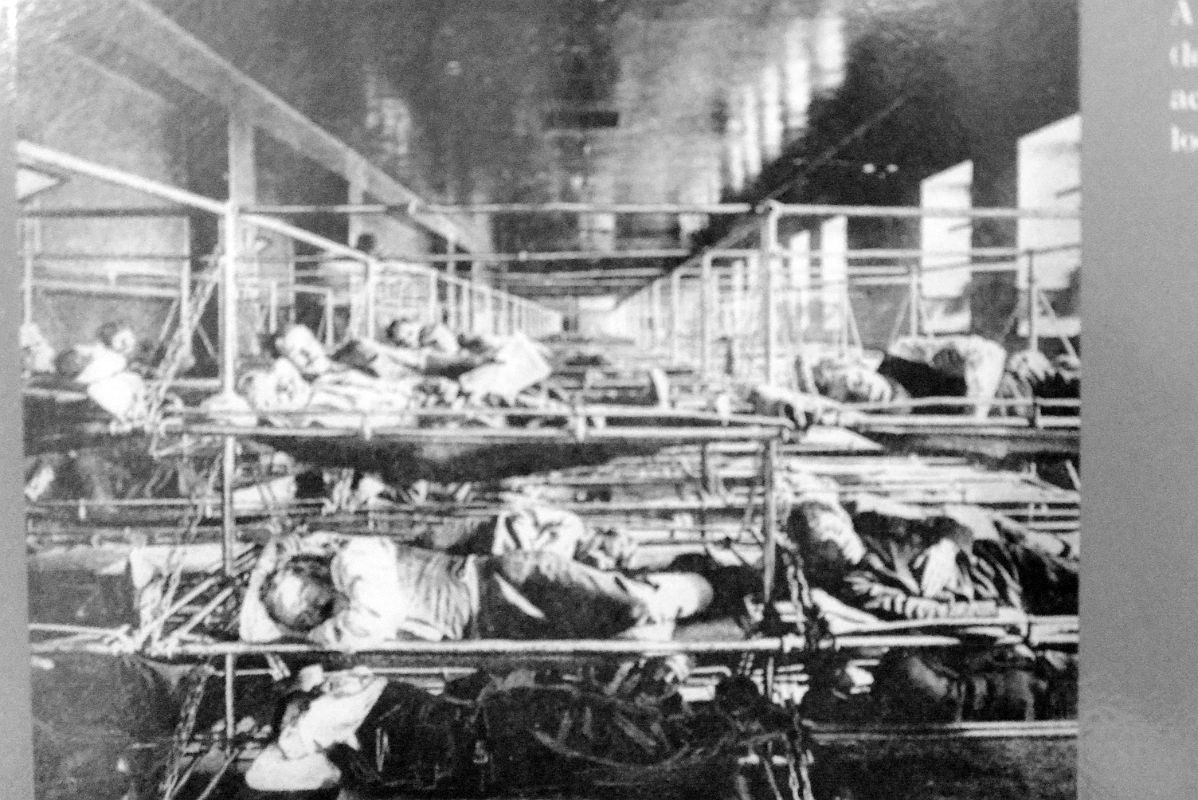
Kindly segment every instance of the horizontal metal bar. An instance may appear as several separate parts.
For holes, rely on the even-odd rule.
[[[979,404],[979,400],[961,397],[920,397],[883,402],[863,403],[846,403],[843,407],[859,411],[884,411],[939,406],[973,407]],[[1080,409],[1080,400],[1068,398],[1036,398],[996,398],[985,402],[991,407],[1008,408],[1028,408],[1032,407]]]
[[[255,436],[265,438],[327,439],[354,437],[371,441],[421,442],[473,444],[516,444],[528,442],[555,442],[576,444],[585,441],[609,444],[643,444],[648,443],[675,444],[730,440],[765,441],[779,436],[780,427],[743,426],[727,427],[668,427],[646,426],[614,430],[610,428],[587,429],[581,438],[567,430],[527,429],[457,429],[382,427],[370,430],[360,428],[243,426],[212,424],[181,424],[176,421],[166,426],[168,431],[198,435]],[[340,416],[340,412],[329,412],[331,416]]]
[[[888,206],[809,204],[788,204],[778,203],[773,206],[780,216],[835,216],[858,217],[1006,219],[1080,219],[1080,209],[1034,208],[931,208],[915,206]]]
[[[596,417],[608,419],[647,419],[668,418],[672,420],[709,423],[734,427],[746,425],[771,426],[780,429],[793,429],[793,423],[781,417],[764,415],[744,414],[721,415],[713,412],[687,411],[649,406],[634,406],[603,404],[588,404],[561,409],[521,408],[498,408],[487,406],[465,406],[454,408],[420,408],[388,414],[315,409],[303,409],[291,411],[271,411],[263,415],[283,418],[292,417],[303,418],[324,413],[342,418],[353,418],[365,425],[388,422],[398,417],[425,417],[459,419],[465,421],[478,416],[506,416],[558,420],[564,419],[580,421]],[[183,409],[179,414],[190,417],[211,417],[211,412],[201,409]],[[445,429],[437,429],[444,433],[452,432]]]
[[[65,293],[163,299],[175,299],[181,294],[178,286],[172,288],[167,287],[137,286],[94,283],[88,284],[72,281],[35,279],[33,285],[34,290]]]
[[[427,263],[442,263],[472,261],[489,262],[511,262],[511,263],[579,260],[588,261],[684,258],[690,255],[691,251],[679,248],[662,248],[658,249],[581,251],[526,251],[502,253],[473,253],[467,258],[461,255],[436,254],[411,256],[412,259]]]
[[[249,213],[308,214],[316,213],[373,215],[415,211],[442,214],[541,213],[691,214],[732,215],[751,213],[754,207],[747,203],[708,204],[544,202],[540,203],[477,203],[456,205],[414,203],[402,204],[298,204],[245,206],[242,210]]]
[[[875,430],[880,429],[909,430],[948,431],[974,433],[986,430],[1009,433],[1030,429],[1031,423],[1028,419],[995,417],[973,418],[962,415],[921,415],[863,414],[845,425],[856,430]],[[1081,423],[1076,416],[1043,417],[1038,423],[1039,428],[1076,431]]]
[[[580,639],[576,640],[474,640],[431,642],[395,641],[354,648],[356,653],[385,654],[418,660],[424,659],[450,664],[454,659],[479,660],[498,658],[567,658],[627,656],[661,656],[680,653],[695,654],[771,653],[799,655],[808,649],[804,637],[789,635],[742,640],[653,641]],[[251,643],[241,642],[185,642],[171,646],[162,645],[148,649],[151,655],[205,657],[228,655],[278,654],[283,655],[316,655],[341,651],[298,642]],[[884,647],[949,647],[962,645],[961,638],[947,635],[917,635],[847,635],[819,643],[820,649],[846,649]],[[995,644],[1009,644],[1023,641],[1020,636],[994,638]]]
[[[903,740],[950,739],[1077,738],[1079,731],[1077,720],[1046,720],[1025,722],[976,722],[933,724],[897,724],[843,725],[815,722],[807,723],[811,734],[818,743],[825,744],[859,741],[882,741],[891,742]]]
[[[19,213],[22,217],[51,219],[60,218],[98,218],[129,217],[133,218],[158,217],[190,217],[195,211],[171,207],[73,207],[71,208],[22,208]]]
[[[26,141],[18,141],[16,147],[18,159],[46,164],[120,185],[174,202],[214,214],[224,214],[225,203],[160,182],[109,167]]]
[[[109,260],[132,261],[171,261],[190,262],[193,258],[188,254],[124,253],[73,253],[33,252],[26,251],[21,255],[43,260],[64,261],[100,261]]]

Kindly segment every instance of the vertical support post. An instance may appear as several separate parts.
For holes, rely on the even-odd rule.
[[[773,612],[772,605],[776,564],[777,500],[775,482],[775,471],[778,452],[778,443],[776,439],[771,439],[763,444],[762,455],[763,515],[763,537],[762,578],[764,613],[767,620]]]
[[[191,230],[190,218],[183,216],[182,221],[184,242],[187,242],[187,256],[181,263],[179,312],[179,326],[182,338],[181,349],[188,364],[193,359],[193,342],[191,312],[190,306],[192,289]],[[201,314],[203,309],[198,309]]]
[[[221,344],[221,386],[223,394],[230,395],[235,394],[235,373],[238,347],[237,330],[237,313],[238,299],[236,266],[240,256],[239,210],[235,202],[231,200],[226,205],[224,220],[224,257],[221,263],[220,312]]]
[[[238,345],[237,335],[238,299],[236,268],[240,253],[241,235],[237,195],[231,192],[224,217],[224,258],[222,262],[220,319],[221,325],[221,373],[222,393],[231,398],[235,391],[235,373]],[[221,487],[222,511],[222,572],[231,581],[234,571],[234,553],[236,541],[235,516],[233,492],[236,463],[236,436],[226,434],[222,439]],[[235,718],[233,703],[233,677],[231,668],[232,656],[225,656],[225,747],[231,753]]]
[[[234,702],[234,695],[236,656],[232,653],[224,655],[224,702],[225,728],[224,745],[227,756],[232,754],[236,723],[236,718]]]
[[[909,334],[913,337],[921,336],[921,281],[920,268],[917,261],[912,261],[909,270]]]
[[[731,308],[730,327],[723,331],[729,342],[730,363],[725,365],[725,371],[731,379],[740,376],[740,365],[744,357],[744,342],[741,334],[748,324],[745,317],[746,281],[746,264],[744,260],[738,259],[732,263],[730,269],[731,281],[729,302]]]
[[[485,318],[483,314],[483,305],[486,298],[482,292],[484,265],[479,261],[472,261],[470,271],[471,297],[471,326],[475,333],[482,335],[489,334],[490,330],[484,330]]]
[[[230,262],[230,272],[226,273],[226,293],[224,302],[231,320],[228,328],[223,330],[230,335],[233,346],[237,347],[237,322],[240,304],[238,297],[235,270],[240,269],[243,278],[252,273],[253,279],[258,277],[256,264],[251,264],[243,258],[244,243],[253,241],[255,237],[254,227],[243,225],[239,220],[241,207],[256,202],[257,194],[255,130],[251,116],[238,98],[229,107],[227,122],[228,208],[226,213],[225,252]],[[231,361],[228,365],[230,373],[235,365]],[[231,381],[226,391],[233,391]]]
[[[364,326],[364,335],[367,340],[374,340],[378,335],[377,306],[378,281],[381,264],[373,257],[365,260],[364,265],[365,272],[363,306]]]
[[[428,324],[435,324],[439,321],[438,284],[438,276],[435,270],[430,269],[428,276],[427,289],[427,306]]]
[[[191,281],[190,258],[186,258],[180,265],[178,311],[178,334],[181,351],[190,359],[192,342],[190,305],[191,295]]]
[[[648,315],[650,339],[649,338],[650,349],[655,351],[659,343],[662,326],[661,301],[661,281],[656,279],[649,284],[648,301]]]
[[[775,349],[777,337],[777,326],[775,302],[775,261],[774,256],[778,231],[778,213],[775,203],[771,201],[766,204],[761,224],[760,258],[762,297],[763,358],[764,362],[763,377],[766,384],[775,383]]]
[[[848,352],[852,340],[851,329],[851,318],[853,313],[847,277],[846,276],[841,291],[841,309],[840,318],[841,324],[838,334],[839,350],[842,355]]]
[[[268,329],[267,333],[272,335],[279,329],[279,302],[278,281],[275,279],[269,279],[267,286],[268,295],[267,323]]]
[[[234,573],[234,559],[236,542],[235,511],[233,503],[233,488],[236,463],[236,437],[232,435],[224,435],[222,443],[223,447],[221,475],[222,479],[222,570],[225,577],[231,581]],[[225,678],[224,682],[225,708],[225,747],[227,752],[231,752],[236,720],[233,699],[235,658],[231,653],[225,656]]]
[[[335,333],[334,329],[335,313],[335,308],[334,291],[331,289],[325,289],[324,294],[325,342],[325,346],[331,349],[335,343]]]
[[[1028,346],[1031,351],[1039,351],[1039,339],[1038,308],[1039,294],[1034,253],[1030,250],[1026,252],[1028,263],[1028,291],[1027,302],[1028,324]]]
[[[31,243],[27,241],[25,245],[23,267],[23,278],[22,291],[23,305],[22,320],[27,325],[33,322],[34,288],[33,284],[34,278],[34,256]]]
[[[676,269],[669,275],[669,332],[668,337],[670,362],[676,364],[680,358],[680,344],[681,272]]]
[[[713,286],[712,253],[704,252],[701,259],[700,276],[700,314],[699,321],[700,349],[699,347],[700,374],[705,381],[709,378],[711,365],[711,340],[712,332],[711,319],[715,311]]]

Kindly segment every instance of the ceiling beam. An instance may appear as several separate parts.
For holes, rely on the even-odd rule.
[[[87,26],[88,33],[100,32],[104,38],[138,56],[166,74],[227,109],[241,108],[255,127],[333,173],[350,181],[362,180],[365,192],[388,204],[410,207],[413,212],[406,215],[415,225],[472,252],[487,249],[486,236],[474,226],[437,213],[416,210],[427,202],[273,93],[241,72],[206,44],[143,0],[117,0],[121,25],[99,20],[88,26],[89,14],[79,14],[78,21]],[[112,10],[99,2],[91,13],[107,14]]]

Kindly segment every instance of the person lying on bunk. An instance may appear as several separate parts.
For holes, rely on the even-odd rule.
[[[579,797],[580,771],[594,764],[623,765],[639,778],[637,796],[650,796],[667,781],[670,796],[733,797],[731,773],[713,780],[695,761],[738,750],[752,741],[793,731],[793,716],[765,699],[750,679],[729,676],[716,685],[712,702],[694,708],[683,700],[678,689],[693,669],[688,658],[677,655],[643,659],[636,666],[578,676],[568,684],[523,668],[492,674],[480,671],[448,682],[439,695],[361,667],[334,671],[315,664],[305,667],[282,690],[269,741],[246,770],[247,787],[262,792],[304,791],[340,787],[342,798],[430,796],[444,797],[479,796],[525,797],[559,793],[568,784]],[[596,788],[580,796],[610,795]],[[674,772],[658,771],[661,763],[674,766]]]
[[[837,616],[859,624],[871,620],[906,620],[975,619],[1002,623],[1022,621],[1026,615],[1077,614],[1078,564],[1070,546],[1057,537],[1025,530],[1000,532],[990,517],[979,508],[950,507],[931,512],[880,498],[862,497],[851,516],[834,498],[823,496],[799,501],[788,521],[789,538],[797,545],[818,603],[835,628]],[[1028,719],[1066,713],[1076,665],[1067,653],[1036,654],[1024,647],[980,647],[938,651],[896,648],[886,654],[874,672],[872,693],[881,716],[903,720]],[[833,684],[844,682],[843,663],[821,671],[820,690],[812,693],[809,706],[816,713],[838,713]]]
[[[905,337],[895,342],[887,351],[876,372],[857,360],[826,366],[815,378],[821,393],[841,403],[891,403],[913,398],[940,397],[960,397],[975,401],[971,407],[918,408],[921,413],[970,413],[976,417],[988,417],[1004,371],[1007,355],[1000,344],[975,335],[936,337]]]
[[[316,533],[303,538],[283,537],[267,544],[251,576],[239,618],[239,636],[247,642],[302,638],[327,648],[361,650],[400,638],[435,641],[474,638],[556,639],[627,637],[657,639],[671,637],[675,621],[701,612],[712,599],[713,589],[701,576],[685,573],[662,573],[640,578],[589,566],[553,551],[514,550],[486,556],[452,554],[403,545],[384,537]]]
[[[363,340],[349,343],[334,358],[330,358],[312,332],[304,326],[292,326],[276,339],[276,347],[281,356],[292,363],[304,378],[328,383],[373,386],[368,379],[376,379],[386,385],[421,386],[450,401],[460,394],[483,400],[494,397],[512,401],[517,394],[548,377],[551,368],[534,343],[522,334],[509,335],[493,349],[476,349],[485,345],[472,345],[452,355],[437,354],[426,348],[407,349]],[[389,329],[389,337],[419,344],[419,329],[412,320],[397,320]]]
[[[55,368],[59,375],[83,386],[88,396],[120,424],[135,424],[144,420],[149,412],[149,401],[147,387],[139,371],[145,369],[135,361],[140,345],[132,328],[126,323],[108,322],[99,329],[96,342],[78,345],[60,352],[55,361]]]
[[[381,377],[408,377],[415,376],[457,378],[470,371],[496,360],[496,348],[471,340],[471,347],[462,346],[457,336],[442,323],[420,327],[416,321],[409,318],[400,318],[389,323],[382,341],[356,340],[349,342],[333,356],[336,361]]]
[[[239,379],[238,391],[252,409],[266,415],[275,424],[318,424],[335,425],[340,422],[353,426],[360,422],[360,414],[406,411],[412,407],[419,388],[419,380],[383,380],[339,364],[330,359],[311,331],[306,326],[292,325],[274,341],[278,356],[268,368],[250,370]],[[301,417],[270,417],[275,412],[312,412]],[[350,412],[342,421],[337,412]]]

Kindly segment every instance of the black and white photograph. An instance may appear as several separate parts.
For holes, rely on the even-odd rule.
[[[14,102],[18,294],[33,765],[36,800],[474,800],[1067,800],[1078,796],[1082,188],[1078,0],[6,0],[2,48]]]

